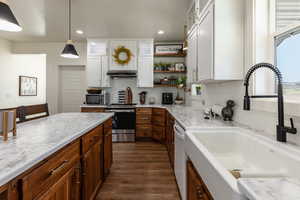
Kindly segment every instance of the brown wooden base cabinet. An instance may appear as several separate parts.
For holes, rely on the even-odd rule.
[[[80,167],[80,163],[79,163],[73,167],[64,175],[52,186],[48,189],[46,193],[41,196],[38,200],[80,200],[81,196],[80,195],[80,170],[79,172]]]
[[[206,186],[202,180],[200,176],[194,167],[191,161],[187,161],[187,200],[213,200],[213,199],[211,195]]]
[[[175,120],[171,114],[169,113],[167,113],[166,131],[166,145],[168,152],[169,157],[172,168],[174,169],[175,150],[175,143],[174,128]]]
[[[151,139],[152,137],[152,108],[137,108],[136,111],[136,139],[138,140]]]
[[[153,108],[152,111],[152,129],[153,139],[162,143],[165,143],[165,139],[166,121],[166,110],[161,108]]]
[[[110,119],[104,123],[104,175],[105,177],[108,175],[113,162],[113,155],[112,138],[112,120]]]

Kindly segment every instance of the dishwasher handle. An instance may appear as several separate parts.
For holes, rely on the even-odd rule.
[[[185,139],[185,130],[178,125],[176,123],[174,126],[174,131],[176,136],[183,140]]]

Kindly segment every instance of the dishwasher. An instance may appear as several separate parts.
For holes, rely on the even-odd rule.
[[[186,165],[187,157],[185,153],[184,147],[185,135],[185,129],[177,122],[176,121],[174,126],[175,138],[175,163],[174,161],[175,174],[180,193],[181,197],[182,200],[186,200],[187,195],[186,192],[186,187],[187,189],[186,182]]]

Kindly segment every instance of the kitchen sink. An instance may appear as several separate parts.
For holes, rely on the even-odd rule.
[[[299,168],[300,170],[300,151],[286,144],[280,143],[264,136],[259,135],[247,129],[237,128],[224,128],[214,129],[199,129],[187,131],[187,136],[185,143],[185,151],[196,167],[213,195],[216,199],[226,199],[230,200],[237,199],[244,199],[237,186],[237,178],[255,178],[278,177],[289,177],[300,178]]]

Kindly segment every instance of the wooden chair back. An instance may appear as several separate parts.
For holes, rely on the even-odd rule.
[[[46,104],[42,104],[26,106],[20,106],[16,108],[0,109],[0,111],[5,110],[16,110],[16,113],[17,123],[21,123],[24,122],[49,116],[49,112],[48,105],[46,102]]]
[[[17,109],[17,115],[21,123],[22,122],[28,121],[32,120],[47,117],[49,116],[49,112],[48,105],[46,102],[46,104],[42,104],[26,106],[22,106],[18,108]]]

